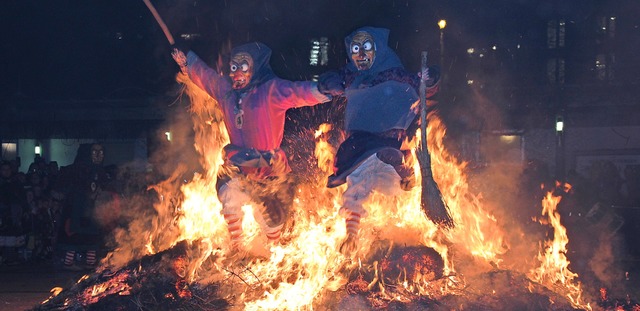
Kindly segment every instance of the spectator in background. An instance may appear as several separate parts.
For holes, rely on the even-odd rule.
[[[2,217],[2,222],[0,228],[4,228],[9,231],[19,231],[20,226],[21,204],[24,198],[24,189],[12,173],[9,162],[2,162],[0,165],[0,209]]]
[[[106,171],[103,165],[104,157],[104,147],[100,144],[95,143],[91,144],[81,144],[78,149],[76,157],[73,163],[62,170],[55,187],[55,193],[58,198],[65,198],[60,219],[60,226],[58,236],[57,247],[65,251],[63,267],[68,270],[80,270],[87,268],[93,268],[97,262],[98,251],[103,245],[103,231],[95,217],[97,205],[95,201],[102,201],[106,198],[113,197],[115,192],[112,187],[112,178]],[[76,254],[85,254],[85,267],[76,265]]]
[[[47,166],[46,161],[42,156],[38,155],[36,155],[33,162],[30,164],[27,172],[28,174],[32,173],[36,173],[40,175],[46,174],[47,172]]]
[[[43,176],[36,171],[37,172],[29,173],[27,175],[27,184],[25,188],[25,190],[29,190],[33,192],[34,197],[37,198],[41,197],[43,194]]]
[[[16,245],[10,245],[9,241],[14,241],[17,239],[11,237],[16,237],[22,233],[22,224],[21,219],[23,210],[22,205],[24,198],[24,191],[22,187],[15,179],[9,162],[2,162],[0,165],[0,235],[11,238],[5,240],[5,244],[2,249],[2,261],[7,262],[16,262],[17,258]]]
[[[58,161],[51,161],[48,163],[47,170],[47,175],[49,180],[49,184],[50,186],[54,185],[56,181],[60,171],[59,170],[59,166],[57,162]]]

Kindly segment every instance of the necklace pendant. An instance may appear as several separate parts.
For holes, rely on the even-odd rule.
[[[244,115],[244,111],[241,109],[239,109],[235,114],[235,125],[237,129],[242,129],[243,124],[244,120],[243,115]]]

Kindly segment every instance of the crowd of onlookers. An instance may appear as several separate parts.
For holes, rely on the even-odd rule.
[[[95,214],[99,204],[105,200],[118,203],[123,196],[130,195],[134,192],[144,192],[151,181],[148,176],[149,172],[122,172],[115,165],[103,166],[102,161],[104,155],[101,144],[87,144],[78,148],[78,155],[72,164],[59,168],[57,161],[47,161],[44,157],[36,156],[26,172],[19,171],[20,160],[4,161],[0,162],[0,265],[16,265],[38,261],[53,262],[63,268],[78,268],[75,264],[82,260],[88,264],[88,269],[96,264],[100,256],[99,251],[105,251],[104,237],[108,234],[104,225],[95,222]],[[85,161],[79,160],[81,153],[86,157]],[[108,208],[121,208],[111,204]],[[98,154],[100,163],[95,163]]]
[[[19,172],[19,161],[3,161],[0,165],[0,249],[1,263],[9,265],[31,260],[52,258],[56,235],[57,219],[61,211],[61,202],[51,195],[52,187],[56,182],[60,172],[57,161],[46,162],[44,158],[36,157],[27,172]]]

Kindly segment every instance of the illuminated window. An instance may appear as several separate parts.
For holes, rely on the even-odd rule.
[[[607,17],[600,17],[598,20],[598,33],[603,36],[612,39],[615,37],[616,27],[616,17],[614,16],[611,16]]]
[[[596,79],[602,81],[610,81],[614,80],[614,67],[616,60],[613,47],[616,33],[616,16],[603,16],[597,19],[598,26],[597,29],[596,43],[598,44],[598,48],[601,53],[596,56],[593,70],[594,68]]]
[[[16,158],[17,156],[17,143],[13,142],[3,142],[2,145],[2,160],[12,160]]]
[[[551,84],[565,84],[565,62],[563,58],[553,58],[548,60],[547,65],[547,75],[548,79]]]
[[[511,131],[507,130],[502,132],[498,131],[484,134],[481,138],[480,151],[483,157],[486,161],[495,163],[499,162],[504,163],[521,163],[524,159],[524,150],[525,142],[522,132],[516,131]]]
[[[565,21],[562,19],[558,20],[552,20],[548,21],[547,26],[547,44],[549,49],[553,49],[563,47],[565,46]]]
[[[327,37],[322,37],[318,39],[311,39],[312,46],[311,47],[309,60],[311,66],[326,66],[328,63],[328,58],[329,42]]]
[[[597,54],[595,62],[595,70],[597,79],[603,81],[610,81],[614,79],[614,72],[611,64],[615,63],[615,58],[613,53],[609,54]]]

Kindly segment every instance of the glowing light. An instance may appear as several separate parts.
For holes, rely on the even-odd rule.
[[[439,21],[438,24],[438,25],[441,30],[445,28],[447,23],[446,20],[443,19]]]
[[[41,155],[41,147],[39,143],[36,143],[34,153],[35,151],[35,155]]]
[[[500,138],[501,141],[505,143],[512,143],[518,139],[520,137],[516,135],[501,135]]]
[[[557,116],[556,118],[555,127],[556,132],[562,132],[564,128],[564,122],[562,117],[561,116]]]

